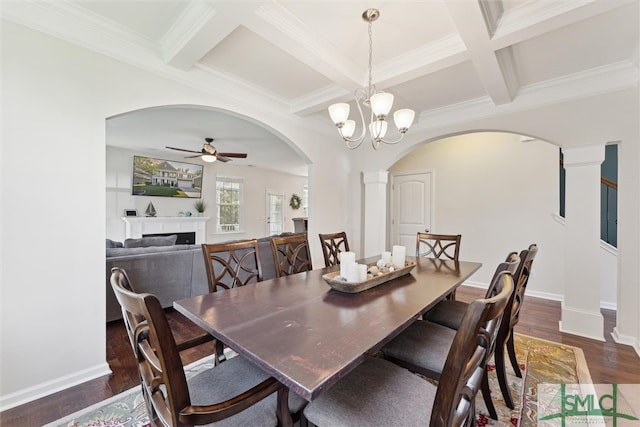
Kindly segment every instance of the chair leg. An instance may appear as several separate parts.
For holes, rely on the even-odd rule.
[[[485,366],[484,374],[482,378],[481,387],[482,393],[484,400],[486,406],[489,413],[489,415],[492,419],[497,420],[498,418],[496,410],[491,397],[488,379],[488,372]]]
[[[508,408],[514,409],[514,403],[507,382],[506,376],[505,365],[504,344],[502,345],[497,345],[495,351],[494,357],[496,369],[496,373],[501,391],[503,396],[504,401]]]
[[[507,348],[509,356],[513,369],[515,373],[518,378],[522,378],[522,374],[519,368],[518,362],[516,357],[514,343],[514,335],[512,332],[507,342]]]

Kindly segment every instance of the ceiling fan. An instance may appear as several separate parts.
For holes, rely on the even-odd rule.
[[[218,152],[215,147],[211,143],[215,140],[212,138],[205,138],[205,142],[202,147],[201,151],[196,151],[187,149],[172,147],[167,146],[166,148],[174,150],[192,153],[198,153],[192,156],[188,156],[185,158],[190,158],[201,157],[202,160],[206,162],[214,162],[217,160],[224,162],[227,162],[231,160],[231,158],[246,158],[248,154],[244,153],[228,153]]]

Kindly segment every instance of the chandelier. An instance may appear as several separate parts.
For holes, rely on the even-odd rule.
[[[376,9],[367,9],[362,15],[363,20],[368,22],[369,50],[368,75],[368,88],[360,88],[355,91],[355,102],[359,112],[361,120],[362,132],[357,138],[353,137],[356,126],[355,120],[349,119],[350,105],[346,103],[338,103],[331,105],[328,109],[331,118],[349,149],[358,148],[364,140],[368,129],[371,142],[374,149],[378,149],[380,142],[388,144],[394,144],[401,141],[413,122],[416,113],[410,109],[399,109],[393,114],[394,122],[400,133],[399,139],[394,140],[385,139],[388,126],[386,119],[391,110],[394,98],[393,94],[377,90],[372,83],[372,54],[373,50],[372,33],[372,23],[379,18],[380,12]],[[368,126],[366,125],[362,105],[368,109],[370,117]]]

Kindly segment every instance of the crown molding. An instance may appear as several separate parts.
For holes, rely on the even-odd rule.
[[[193,2],[189,4],[160,41],[161,51],[162,56],[167,63],[181,51],[201,30],[217,13],[214,7],[204,2]]]
[[[495,106],[489,97],[485,96],[440,108],[422,112],[420,116],[420,122],[429,129],[433,129],[512,113],[567,102],[572,100],[596,96],[625,89],[637,88],[640,74],[638,69],[632,62],[627,60],[562,77],[521,87],[512,103]]]
[[[146,37],[131,31],[111,21],[102,18],[71,3],[58,1],[54,2],[39,2],[28,0],[17,2],[2,2],[2,16],[11,21],[90,49],[95,50],[108,43],[117,44],[119,49],[145,50],[155,52],[159,51],[159,44]]]

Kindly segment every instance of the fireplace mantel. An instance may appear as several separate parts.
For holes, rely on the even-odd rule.
[[[195,232],[196,236],[196,244],[205,243],[206,237],[206,222],[211,218],[207,217],[120,217],[126,223],[126,228],[125,232],[126,238],[140,238],[146,234],[188,232]]]

